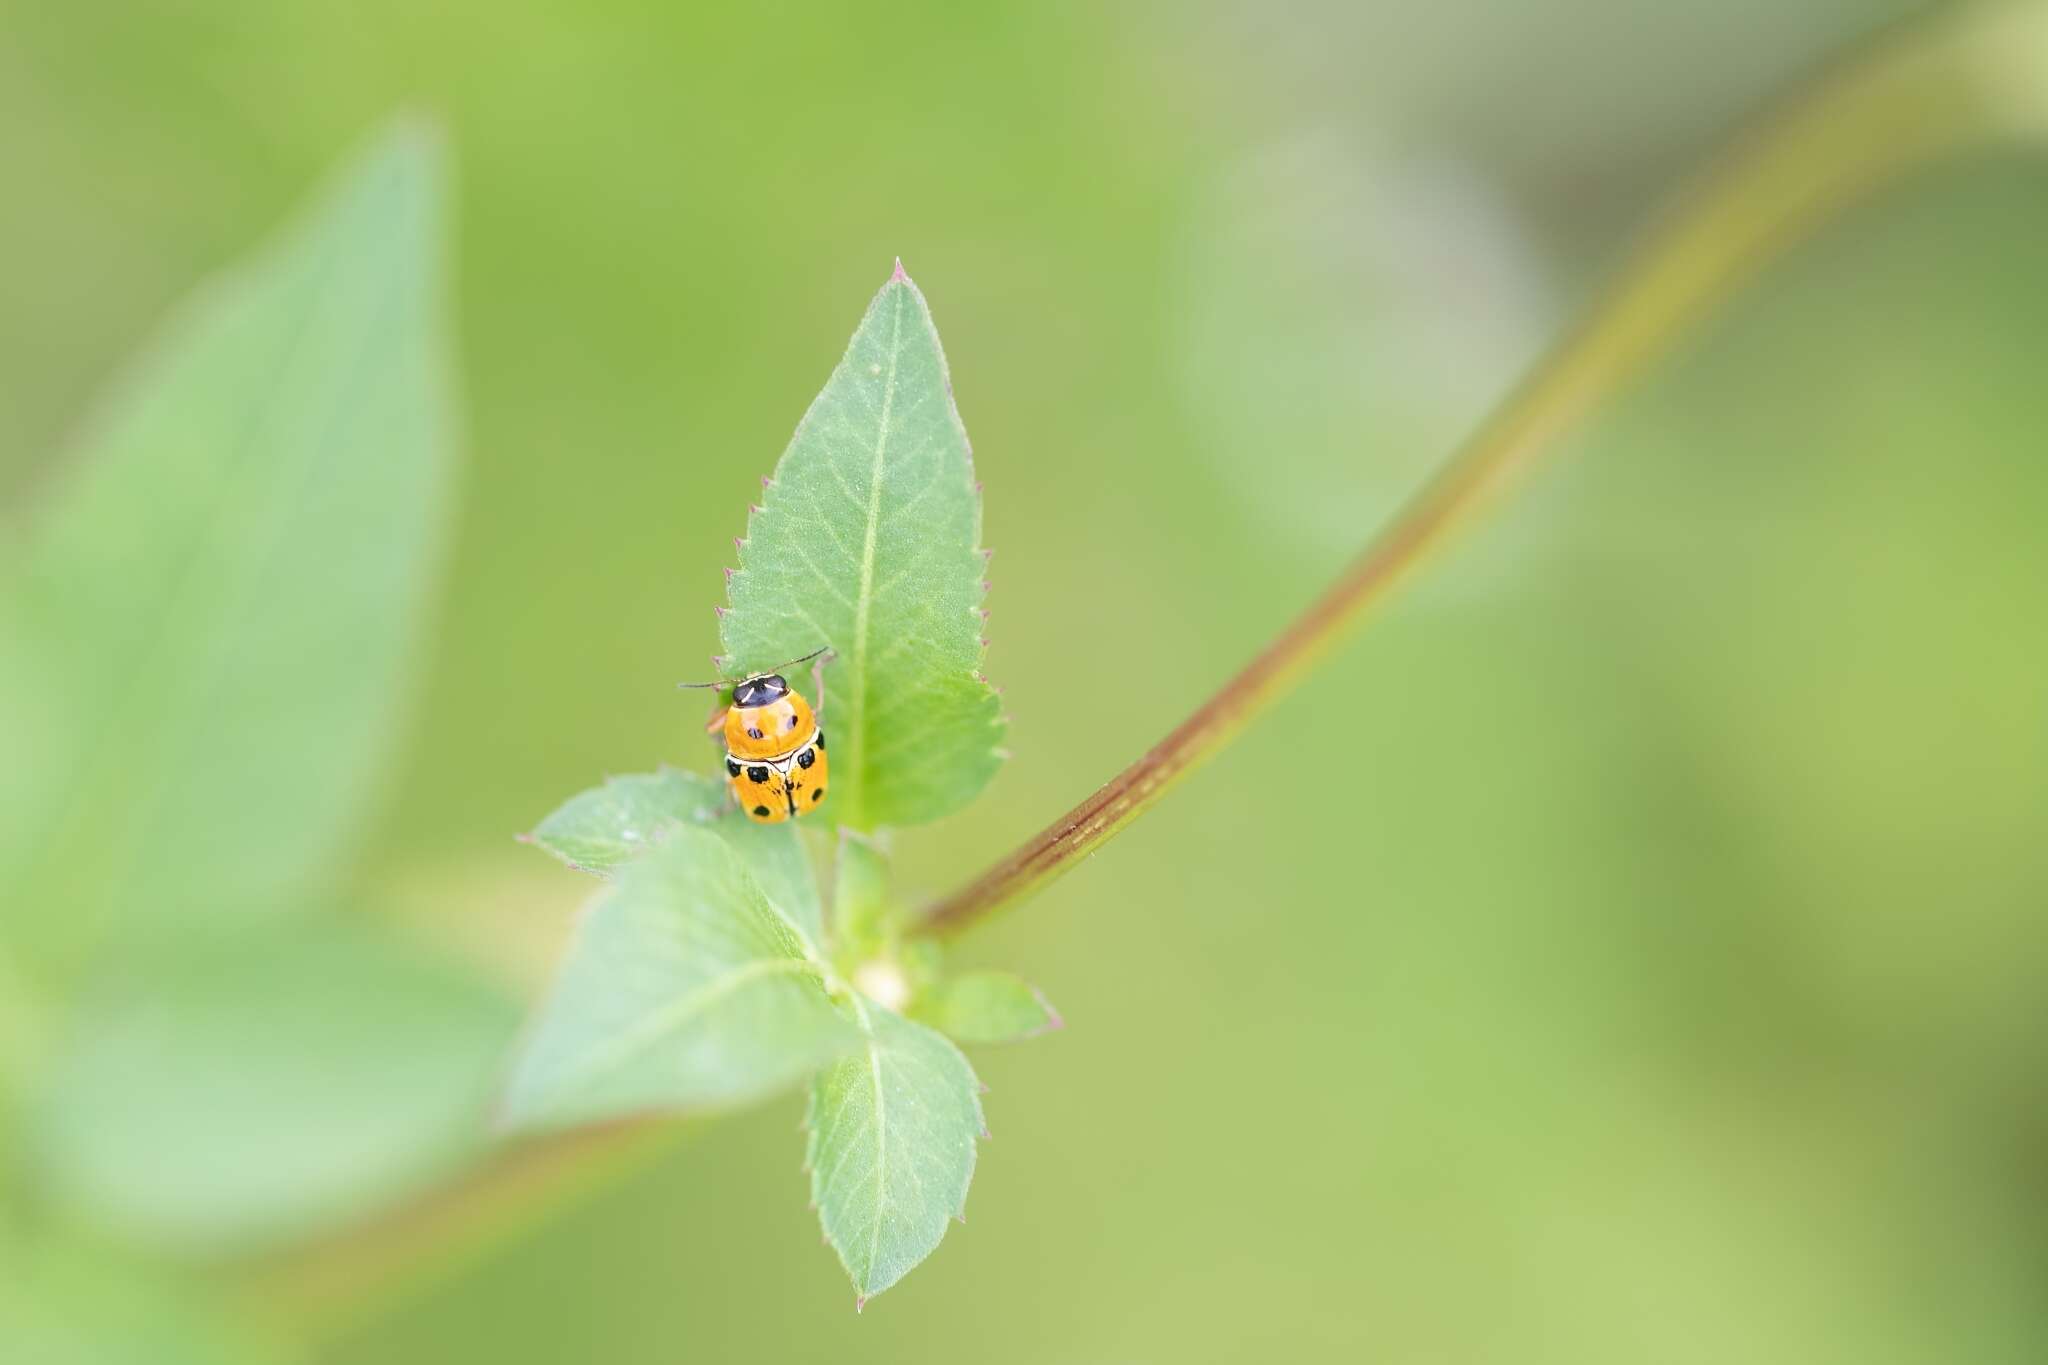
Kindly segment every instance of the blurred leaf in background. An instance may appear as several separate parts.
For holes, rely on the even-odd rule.
[[[298,1354],[237,1322],[225,1304],[213,1300],[195,1280],[77,1246],[56,1245],[29,1252],[0,1243],[0,1359],[31,1365],[283,1365]]]
[[[1560,314],[1540,253],[1500,191],[1454,153],[1368,154],[1314,120],[1302,129],[1276,132],[1214,167],[1190,218],[1183,265],[1189,314],[1180,336],[1187,404],[1200,417],[1200,452],[1248,513],[1264,513],[1280,552],[1318,575],[1350,554],[1509,387],[1550,338]],[[1504,571],[1527,563],[1527,536],[1488,550]]]
[[[2045,184],[2038,160],[1998,157],[1905,187],[1789,259],[1510,509],[1317,678],[1342,800],[1283,804],[1300,761],[1266,724],[1055,891],[955,953],[1021,967],[1076,1022],[1058,1046],[977,1053],[976,1072],[1017,1104],[975,1175],[976,1214],[930,1263],[854,1320],[795,1179],[793,1101],[703,1128],[671,1159],[401,1296],[327,1304],[319,1358],[334,1365],[667,1365],[687,1359],[1010,1362],[1295,1359],[2036,1364],[2048,1351],[2041,1203],[2048,824],[2048,537]],[[781,13],[636,4],[60,6],[16,0],[0,19],[0,492],[45,484],[60,430],[165,302],[242,249],[359,129],[403,98],[443,110],[463,158],[457,315],[476,437],[445,609],[422,654],[427,700],[368,848],[346,871],[367,901],[536,985],[589,882],[508,843],[565,791],[702,752],[674,681],[701,676],[736,515],[839,351],[845,304],[894,253],[918,264],[969,405],[997,560],[995,656],[1016,753],[983,799],[898,854],[901,883],[941,891],[1128,760],[1309,598],[1343,512],[1308,501],[1426,466],[1435,453],[1323,428],[1417,408],[1414,441],[1460,424],[1479,380],[1435,367],[1473,334],[1472,366],[1507,365],[1520,308],[1567,311],[1723,134],[1783,80],[1924,5],[1920,0],[1448,0],[1440,4],[900,4]],[[1324,370],[1232,395],[1229,366],[1271,345],[1395,356],[1413,326],[1424,379],[1392,405]],[[1145,695],[1110,707],[1075,682],[1076,660],[1142,669]],[[1319,296],[1316,259],[1395,243]],[[1313,523],[1293,528],[1263,474],[1286,468]],[[1540,520],[1542,557],[1502,553]],[[1473,243],[1434,277],[1435,241]],[[1257,439],[1271,413],[1298,448]],[[1352,332],[1345,295],[1382,321]]]
[[[0,882],[8,886],[8,936],[34,962],[71,969],[113,934],[125,946],[314,911],[337,895],[397,730],[435,578],[453,465],[454,419],[443,309],[442,155],[434,132],[409,124],[394,131],[276,243],[187,303],[117,389],[29,513],[0,580],[0,655],[11,761],[0,766]]]
[[[13,1108],[5,1174],[21,1219],[0,1342],[29,1334],[14,1360],[242,1360],[171,1277],[130,1252],[205,1261],[354,1220],[450,1171],[483,1146],[484,1117],[515,1017],[504,998],[470,971],[433,961],[383,927],[338,915],[353,878],[351,859],[398,733],[441,556],[455,448],[444,296],[445,169],[437,133],[406,122],[377,139],[282,237],[184,306],[23,519],[0,578],[0,667],[4,667],[4,960]],[[111,1257],[64,1250],[72,1237],[124,1250]]]
[[[190,956],[160,953],[83,1000],[73,1034],[51,1060],[44,1092],[35,1098],[30,1154],[43,1194],[142,1245],[209,1255],[343,1221],[426,1183],[481,1146],[484,1116],[514,1017],[503,998],[473,979],[360,929],[323,925],[289,933],[273,930]]]

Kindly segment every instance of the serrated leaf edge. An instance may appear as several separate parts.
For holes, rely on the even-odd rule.
[[[793,933],[804,951],[804,958],[818,967],[828,992],[835,987],[835,980],[824,957],[823,945],[815,941],[806,928],[753,878],[753,865],[741,859],[750,881],[779,921]],[[695,809],[685,817],[652,831],[641,854],[662,846],[679,829],[687,827],[714,829],[718,820],[727,816],[723,802],[717,807]],[[621,868],[603,869],[587,866],[572,859],[541,836],[540,827],[514,836],[514,841],[540,849],[569,869],[608,883],[615,882]],[[542,825],[564,806],[593,791],[604,791],[616,783],[635,777],[677,775],[717,783],[715,775],[699,773],[664,763],[651,774],[607,774],[598,787],[588,788],[567,799],[541,821]],[[803,858],[815,886],[817,878],[816,869],[808,852]]]
[[[884,1093],[880,1075],[880,1052],[868,1010],[885,1008],[849,988],[845,998],[866,1038],[865,1049],[873,1082],[878,1130],[883,1129]],[[818,1077],[814,1075],[807,1101],[803,1126],[806,1139],[802,1172],[811,1178],[810,1209],[819,1211],[816,1171],[819,1137],[818,1114]],[[904,1019],[924,1029],[951,1049],[976,1087],[969,1095],[980,1140],[991,1139],[980,1097],[989,1091],[957,1044],[938,1029]],[[834,1251],[856,1289],[856,1313],[860,1312],[871,1297],[898,1283],[872,1290],[855,1275],[844,1251],[833,1243],[829,1230],[824,1230],[823,1239]],[[878,1189],[876,1204],[878,1212],[867,1264],[871,1273],[879,1252],[881,1191],[884,1187],[885,1148],[882,1133],[878,1131],[876,1161]],[[978,1144],[970,1140],[967,1175],[959,1202],[949,1220],[965,1225],[965,1201],[978,1160]],[[937,1251],[947,1232],[942,1226],[939,1237],[922,1262]]]
[[[983,485],[976,475],[972,440],[959,413],[945,349],[925,298],[897,257],[892,275],[869,306],[871,313],[891,291],[904,290],[929,329],[937,356],[948,418],[960,438],[967,463],[966,472],[974,491],[974,542],[986,566],[992,563],[994,548],[980,545],[984,527]],[[857,626],[854,658],[865,668],[865,619],[871,592],[880,485],[878,476],[871,480],[870,508],[863,548],[863,583],[856,605]],[[746,570],[747,546],[763,505],[749,504],[745,535],[734,539],[736,565],[723,569],[728,602],[712,609],[719,622],[731,607],[731,584]],[[763,490],[773,490],[783,461],[802,439],[831,386],[830,374],[797,423],[771,475],[762,477]],[[883,420],[886,425],[895,390],[894,366],[901,342],[901,306],[899,302],[890,346],[892,367],[885,386]],[[983,669],[990,641],[982,634],[971,677],[999,695],[1002,689],[990,681]],[[985,606],[993,579],[983,578],[979,595],[970,607],[985,627],[991,613]],[[851,361],[862,328],[857,326],[832,374]],[[998,715],[995,740],[1005,739],[1010,717],[1005,712]],[[864,741],[864,716],[857,715],[850,731]],[[732,657],[721,653],[710,656],[714,668],[724,669]],[[886,431],[877,441],[876,463],[879,470],[886,441]],[[989,748],[1000,760],[1007,760],[1009,753],[998,741]],[[864,693],[854,694],[864,708]]]

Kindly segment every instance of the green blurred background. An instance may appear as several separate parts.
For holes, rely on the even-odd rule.
[[[2027,1361],[2048,1351],[2048,421],[2048,167],[1990,156],[1913,182],[1821,235],[1734,304],[1288,702],[1337,738],[1311,787],[1272,716],[1097,858],[960,950],[1037,980],[1070,1023],[1050,1041],[979,1056],[991,1126],[964,1229],[863,1316],[805,1206],[795,1100],[699,1128],[658,1159],[405,1284],[319,1318],[315,1358],[343,1363],[746,1360]],[[398,106],[442,117],[456,157],[457,316],[468,439],[452,556],[391,801],[355,872],[355,899],[533,992],[586,885],[510,838],[603,773],[707,760],[673,682],[702,675],[743,510],[897,254],[930,296],[987,492],[994,679],[1006,687],[1015,759],[971,811],[899,840],[908,885],[937,893],[1006,849],[1145,748],[1295,611],[1543,345],[1675,186],[1748,108],[1822,57],[1918,7],[1886,0],[1344,4],[746,6],[14,4],[0,10],[0,496],[22,507],[109,374],[193,282],[258,242],[333,161]],[[1145,693],[1104,702],[1094,669],[1144,676]],[[290,1338],[297,1308],[247,1309]]]

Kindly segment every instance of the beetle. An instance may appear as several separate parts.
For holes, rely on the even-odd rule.
[[[731,704],[715,715],[706,729],[723,734],[727,783],[739,808],[755,823],[779,823],[816,809],[826,797],[828,770],[826,739],[817,714],[803,695],[789,685],[781,670],[814,660],[813,685],[823,706],[822,669],[829,657],[823,648],[774,670],[749,675],[736,681],[681,685],[685,687],[732,688]]]

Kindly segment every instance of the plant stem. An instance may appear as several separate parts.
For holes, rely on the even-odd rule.
[[[1601,400],[1662,353],[1732,288],[1812,229],[1882,185],[1944,154],[2017,136],[2048,137],[2048,0],[1947,14],[1866,51],[1779,116],[1764,120],[1651,238],[1601,302],[1384,529],[1329,590],[1211,700],[1121,775],[971,884],[931,908],[920,925],[926,932],[950,933],[1039,889],[1113,835],[1299,680],[1312,663],[1500,489]],[[576,1194],[645,1165],[682,1130],[641,1119],[504,1151],[457,1186],[415,1208],[250,1272],[247,1294],[315,1339],[332,1338],[377,1305],[459,1265],[494,1235],[536,1219]]]
[[[946,935],[1038,891],[1112,837],[1300,681],[1315,662],[1562,435],[1669,348],[1731,292],[1810,233],[1888,182],[1953,152],[2010,139],[2048,139],[2048,3],[1969,8],[1901,31],[1820,80],[1801,99],[1751,129],[1648,239],[1601,300],[1374,538],[1328,590],[1188,719],[1111,781],[972,882],[926,909],[920,931]]]
[[[253,1314],[273,1320],[283,1333],[317,1341],[334,1339],[365,1318],[459,1273],[503,1240],[538,1223],[583,1195],[640,1172],[680,1142],[689,1128],[685,1122],[642,1117],[507,1145],[472,1175],[371,1223],[248,1268],[232,1285]]]

